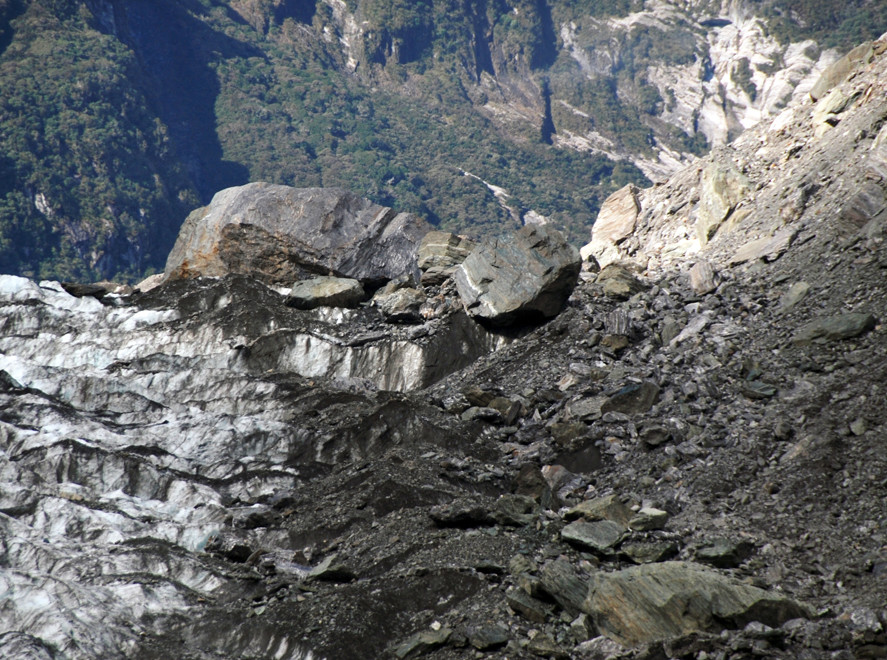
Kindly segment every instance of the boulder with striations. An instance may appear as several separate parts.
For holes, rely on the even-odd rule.
[[[168,258],[165,271],[169,279],[236,274],[250,275],[268,284],[289,283],[316,274],[352,278],[372,286],[381,284],[395,277],[416,271],[416,250],[422,238],[432,227],[425,221],[409,213],[399,213],[340,189],[310,188],[299,189],[281,185],[258,182],[219,191],[208,206],[193,211],[188,217]]]
[[[806,607],[780,594],[749,585],[689,562],[671,561],[633,567],[609,573],[601,572],[592,576],[587,597],[581,608],[592,616],[597,627],[606,636],[622,644],[631,646],[676,637],[690,633],[742,628],[754,620],[774,628],[791,619],[810,616]]]
[[[521,319],[549,318],[558,314],[577,283],[581,265],[581,258],[577,249],[569,244],[557,230],[547,225],[528,225],[514,233],[484,242],[468,256],[455,272],[454,278],[458,292],[469,314],[499,325],[505,325]]]

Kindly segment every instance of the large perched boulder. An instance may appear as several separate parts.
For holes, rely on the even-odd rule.
[[[577,249],[569,244],[557,230],[547,225],[527,225],[515,233],[484,242],[468,256],[455,272],[454,277],[458,292],[469,314],[502,326],[521,319],[552,317],[559,313],[577,282],[581,266],[581,259]]]
[[[743,627],[754,620],[775,628],[790,619],[810,616],[804,606],[777,593],[764,590],[727,577],[715,571],[687,562],[672,561],[633,567],[610,573],[600,572],[592,576],[587,597],[582,606],[604,635],[624,645],[631,646],[676,637],[690,633]]]
[[[380,206],[344,190],[317,188],[300,189],[260,182],[223,190],[216,194],[209,206],[196,210],[189,215],[168,258],[165,272],[170,279],[233,274],[248,274],[267,283],[290,283],[311,274],[332,275],[357,279],[366,284],[376,285],[416,269],[415,257],[418,243],[432,227],[418,217]]]
[[[583,258],[587,259],[593,256],[602,268],[615,261],[620,261],[625,255],[619,250],[619,243],[629,237],[635,229],[638,216],[641,209],[638,199],[638,190],[636,186],[629,184],[611,195],[605,200],[593,225],[591,235],[591,242],[584,246],[581,251]]]

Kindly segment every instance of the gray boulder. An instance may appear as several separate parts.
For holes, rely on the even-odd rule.
[[[814,319],[797,330],[792,339],[792,343],[799,346],[804,346],[816,342],[820,343],[851,338],[861,335],[875,328],[877,321],[873,315],[866,313],[852,313]]]
[[[717,631],[727,628],[741,628],[754,620],[774,628],[791,619],[810,616],[806,607],[779,594],[761,589],[727,577],[715,571],[687,562],[671,561],[634,567],[610,573],[598,572],[590,578],[588,595],[583,604],[583,610],[592,616],[599,630],[608,637],[628,647],[676,637],[696,632]]]
[[[386,321],[394,323],[419,323],[423,321],[421,311],[423,305],[426,301],[426,296],[421,290],[411,287],[395,288],[389,291],[385,287],[373,297],[373,304],[380,310]]]
[[[420,240],[432,228],[425,221],[407,213],[398,213],[343,190],[318,188],[299,189],[260,182],[223,190],[216,194],[209,206],[196,210],[189,215],[168,258],[165,271],[169,279],[246,274],[268,283],[288,283],[311,274],[332,275],[357,279],[364,283],[376,285],[416,269],[415,256]]]
[[[458,292],[469,314],[501,326],[522,319],[552,317],[558,314],[577,283],[582,262],[578,250],[569,244],[557,230],[547,225],[527,225],[513,234],[486,241],[473,251],[455,272],[454,278]]]

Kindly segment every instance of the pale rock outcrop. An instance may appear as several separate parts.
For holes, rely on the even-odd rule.
[[[631,235],[635,228],[640,209],[638,198],[638,190],[636,186],[629,184],[611,195],[604,202],[591,230],[591,241],[580,250],[583,259],[593,256],[602,268],[611,263],[622,259],[624,255],[619,248],[619,243]]]
[[[749,179],[734,167],[720,163],[712,163],[702,171],[699,207],[697,218],[697,234],[702,246],[711,239],[738,204],[749,191]]]

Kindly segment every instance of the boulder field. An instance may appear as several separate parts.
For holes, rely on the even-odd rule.
[[[258,230],[246,211],[235,217],[205,209],[190,217],[161,284],[128,290],[0,277],[0,658],[550,658],[627,659],[798,658],[830,660],[887,657],[887,410],[883,405],[887,375],[887,247],[887,127],[887,58],[880,40],[852,60],[838,63],[812,97],[649,190],[624,189],[603,210],[600,228],[579,261],[545,228],[524,228],[518,236],[474,245],[459,237],[382,228],[376,221],[392,214],[338,192],[280,191],[284,200],[319,194],[342,242],[311,247],[311,231]],[[497,304],[496,262],[536,274],[535,262],[564,253],[562,282],[554,295],[542,283],[531,291],[555,301],[523,314]],[[317,305],[294,301],[293,285],[319,276],[356,281],[364,294]],[[407,245],[392,261],[376,260],[360,226],[387,238],[384,249]],[[286,226],[317,225],[285,204]],[[185,244],[208,256],[202,272]],[[496,308],[504,316],[476,318],[473,310]],[[235,189],[216,196],[239,209]],[[364,263],[398,266],[382,275]],[[503,254],[524,245],[523,261]],[[218,223],[204,233],[200,217]]]

